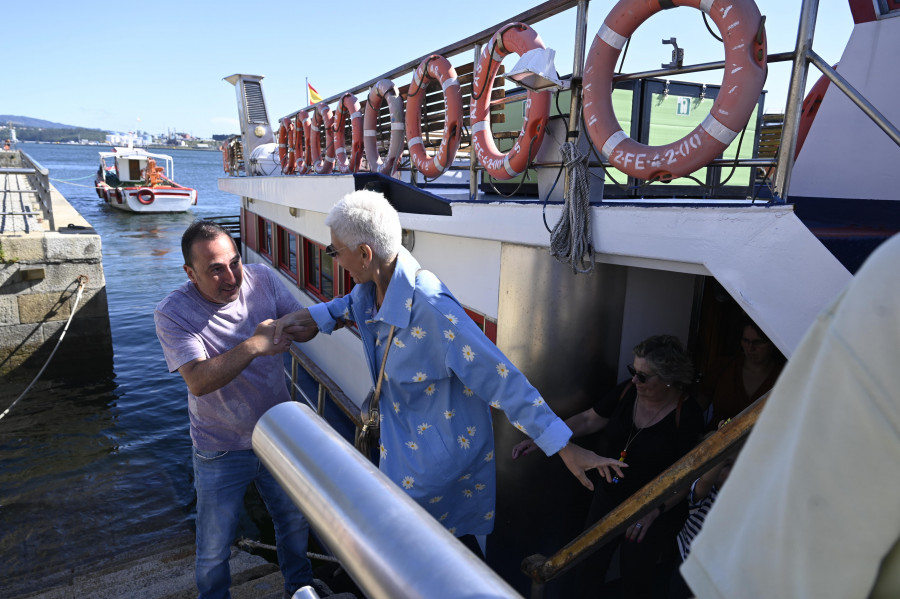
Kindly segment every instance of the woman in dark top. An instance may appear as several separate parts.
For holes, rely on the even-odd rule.
[[[634,363],[628,367],[632,377],[605,395],[592,407],[565,420],[576,437],[605,430],[609,457],[618,457],[629,466],[624,475],[609,482],[601,479],[595,487],[587,522],[589,527],[680,458],[695,445],[703,429],[702,410],[687,390],[693,379],[693,367],[676,336],[663,335],[648,338],[634,347]],[[627,528],[626,532],[584,560],[579,571],[579,594],[584,597],[596,597],[599,593],[615,548],[621,547],[620,565],[624,597],[651,597],[654,586],[654,571],[661,556],[669,557],[674,550],[676,535],[687,515],[685,501],[670,499]],[[513,458],[529,452],[532,448],[528,440],[514,447]]]

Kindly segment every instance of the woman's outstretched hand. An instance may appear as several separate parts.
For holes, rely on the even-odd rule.
[[[300,342],[305,342],[315,337],[318,332],[318,328],[315,322],[310,315],[308,310],[304,308],[281,317],[274,322],[275,326],[274,335],[274,343],[278,344],[283,336],[289,336],[293,341]]]
[[[512,458],[516,459],[521,456],[527,455],[537,449],[536,443],[531,439],[527,439],[515,445],[512,451]]]
[[[584,472],[595,468],[608,482],[612,482],[613,476],[624,477],[623,468],[628,468],[627,464],[612,458],[604,457],[570,442],[562,449],[558,453],[571,473],[589,490],[593,490],[593,485]]]

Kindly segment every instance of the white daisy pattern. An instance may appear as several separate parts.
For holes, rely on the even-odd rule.
[[[401,484],[403,488],[408,490],[413,488],[415,480],[412,476],[407,476],[402,479]]]
[[[400,403],[398,402],[393,402],[392,405],[393,409],[395,413],[399,414],[400,410]]]
[[[468,387],[464,387],[463,392],[464,395],[468,397],[472,397],[474,395],[474,391]]]
[[[417,430],[419,435],[423,435],[432,425],[425,422],[423,422],[417,426]]]
[[[447,421],[448,420],[452,419],[455,415],[456,413],[455,409],[453,410],[447,410],[443,412],[444,417]]]
[[[404,303],[404,307],[409,311],[412,311],[413,299],[414,298],[407,298]]]
[[[406,441],[406,446],[410,449],[416,452],[419,448],[418,444],[414,441],[408,441],[407,443]]]
[[[435,504],[440,502],[443,498],[443,496],[436,496],[429,499],[429,503],[431,504]]]
[[[449,314],[445,314],[445,316],[452,324],[456,325],[459,323],[459,319],[453,314],[451,313],[447,313]]]
[[[513,422],[513,426],[522,432],[527,434],[527,431],[525,426],[518,421],[514,421],[516,422]]]
[[[447,340],[452,342],[455,338],[456,337],[455,333],[451,330],[446,330],[442,333]]]
[[[379,443],[379,451],[380,457],[383,461],[387,458],[387,454],[388,452],[386,448],[380,440]]]
[[[402,340],[396,337],[393,339],[393,343],[397,348],[402,348],[406,347]]]
[[[485,455],[484,462],[489,462],[493,461],[494,455],[494,451],[492,450]]]
[[[500,377],[506,379],[509,374],[509,369],[503,362],[497,364],[496,368],[497,372]]]
[[[469,438],[463,435],[459,435],[457,438],[458,443],[462,449],[469,449],[470,445],[470,441]]]
[[[414,382],[423,382],[427,379],[427,375],[423,372],[417,372],[412,378],[413,383]]]
[[[456,527],[452,527],[448,529],[448,531],[449,533],[455,535],[456,529],[457,531]]]
[[[470,474],[472,473],[468,473],[461,476],[456,480],[461,481],[462,481],[470,479],[472,475]]]
[[[443,521],[447,519],[449,516],[449,512],[445,512],[439,517],[439,521]]]
[[[488,512],[484,515],[484,520],[489,521],[493,519],[494,517],[494,512],[493,510]]]
[[[486,487],[486,485],[482,483],[477,483],[475,486],[476,491],[483,491]]]
[[[471,489],[464,489],[462,492],[463,496],[467,498],[472,498],[474,494],[473,493]]]
[[[470,437],[474,437],[476,433],[476,427],[474,426],[468,426],[467,428],[467,432]]]
[[[499,401],[500,400],[495,399],[490,402],[490,406],[493,408],[497,409],[501,409],[501,405]]]
[[[533,406],[538,407],[545,405],[545,400],[541,397],[537,397],[532,403]]]
[[[475,354],[470,345],[465,345],[462,349],[462,353],[464,358],[467,362],[471,362],[475,359]]]
[[[426,337],[427,333],[425,330],[418,326],[416,326],[411,329],[410,333],[412,337],[416,338],[418,340],[424,339]]]
[[[432,383],[424,391],[426,395],[431,396],[436,392],[436,387],[434,383]]]

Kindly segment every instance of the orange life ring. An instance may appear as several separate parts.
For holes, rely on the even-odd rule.
[[[408,90],[405,121],[408,138],[408,146],[411,160],[416,169],[423,173],[426,177],[435,178],[441,175],[452,163],[460,144],[463,115],[461,90],[456,71],[447,59],[442,56],[434,54],[422,61],[416,70]],[[445,113],[445,123],[440,147],[434,157],[430,158],[426,153],[421,135],[421,115],[426,93],[425,89],[429,81],[436,81],[440,83],[444,93]]]
[[[493,84],[503,58],[512,52],[522,55],[531,50],[546,47],[539,35],[526,23],[510,23],[495,33],[483,50],[475,69],[470,120],[473,142],[478,160],[494,179],[507,180],[522,174],[538,152],[544,136],[550,108],[551,93],[528,91],[523,124],[513,148],[506,154],[499,152],[491,133],[490,118],[490,103]]]
[[[350,93],[345,93],[340,102],[334,124],[334,135],[335,155],[338,169],[343,173],[354,173],[359,170],[363,151],[363,115],[361,111],[361,106],[356,96]],[[345,130],[347,117],[351,123],[351,151],[349,161],[346,156],[345,139]]]
[[[310,127],[310,151],[309,168],[314,169],[317,174],[328,174],[332,172],[335,160],[334,155],[335,150],[334,145],[333,125],[334,119],[332,110],[325,103],[318,103],[315,108],[312,123]],[[320,139],[324,130],[325,136],[325,154],[323,158]]]
[[[230,174],[230,169],[229,148],[228,141],[223,143],[221,149],[222,153],[223,165],[223,169],[226,174]]]
[[[155,199],[155,194],[152,189],[145,187],[138,189],[137,198],[140,203],[144,205],[152,204]]]
[[[395,84],[390,79],[382,79],[375,84],[369,93],[364,116],[364,142],[365,154],[371,171],[392,176],[399,166],[399,159],[403,152],[405,127],[403,101]],[[387,102],[390,114],[391,129],[389,149],[384,159],[380,156],[377,146],[377,127],[378,115],[383,101]]]
[[[284,121],[282,121],[279,131],[278,138],[278,150],[281,169],[283,174],[290,174],[292,171],[292,166],[290,162],[289,141],[290,134],[289,125]]]
[[[668,181],[691,173],[706,165],[725,150],[745,125],[757,104],[767,72],[764,22],[753,0],[669,0],[663,1],[621,0],[610,11],[592,43],[586,63],[584,77],[584,120],[588,134],[594,145],[614,167],[638,179]],[[642,23],[655,13],[675,6],[689,6],[707,13],[719,29],[724,41],[726,67],[721,88],[706,119],[688,135],[668,145],[648,146],[632,140],[621,128],[613,112],[612,95],[613,72],[621,50],[627,40]]]
[[[304,111],[299,111],[295,117],[294,127],[295,131],[294,140],[294,172],[297,174],[304,174],[308,172],[309,166],[307,159],[309,155],[310,118],[308,112]]]
[[[795,159],[797,158],[808,134],[826,92],[830,83],[830,79],[823,74],[815,83],[803,101],[798,125],[796,146],[795,151]],[[837,63],[832,67],[837,68]]]

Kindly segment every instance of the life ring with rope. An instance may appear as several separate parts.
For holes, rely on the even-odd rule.
[[[513,52],[521,56],[532,49],[546,48],[539,35],[527,23],[509,23],[495,33],[483,50],[476,66],[473,82],[470,120],[473,142],[478,160],[493,178],[500,180],[508,180],[524,173],[541,146],[549,116],[551,92],[527,92],[523,125],[511,150],[505,154],[499,151],[494,141],[490,124],[491,94],[495,78],[504,57]]]
[[[584,122],[591,141],[612,166],[638,179],[667,182],[698,170],[722,153],[746,125],[758,101],[767,74],[765,20],[752,0],[620,0],[610,11],[592,43],[585,66],[584,81]],[[676,6],[684,6],[698,9],[709,15],[722,36],[726,63],[721,87],[707,117],[690,133],[677,141],[661,146],[648,146],[632,140],[621,128],[613,111],[611,91],[615,66],[622,48],[637,28],[653,14]]]
[[[148,205],[153,203],[155,199],[155,194],[151,188],[143,187],[138,190],[137,194],[137,198],[140,203],[144,205]]]
[[[223,165],[223,169],[226,174],[230,174],[230,169],[229,146],[229,142],[227,141],[223,143],[221,150],[222,152]]]
[[[311,134],[310,145],[311,156],[310,157],[309,168],[314,170],[317,174],[331,174],[335,161],[335,150],[333,129],[334,119],[333,113],[329,106],[323,103],[319,103],[315,107],[314,113],[312,117],[313,121],[310,127]],[[322,155],[321,140],[323,132],[325,139],[325,151]]]
[[[462,97],[456,71],[447,59],[434,53],[422,61],[416,70],[408,90],[405,119],[410,157],[413,165],[428,178],[438,178],[452,163],[460,145],[463,116]],[[431,81],[439,82],[443,90],[445,109],[445,120],[441,142],[437,152],[432,158],[427,155],[421,135],[421,120],[427,85]]]
[[[371,171],[392,176],[399,166],[399,161],[403,151],[405,132],[405,125],[403,101],[395,84],[390,79],[382,79],[373,86],[368,95],[364,118],[364,126],[363,130],[365,154]],[[389,109],[391,130],[389,148],[383,160],[377,146],[377,132],[378,116],[383,102],[387,103]]]
[[[294,139],[294,172],[297,174],[306,174],[309,170],[309,161],[308,163],[309,151],[310,117],[308,111],[301,111],[296,114],[294,121],[294,128],[295,132]]]
[[[288,122],[282,121],[279,128],[278,139],[278,150],[281,169],[283,174],[291,174],[293,171],[293,166],[290,160],[289,143],[290,132]]]
[[[339,103],[333,129],[334,133],[335,157],[338,170],[343,173],[355,173],[359,170],[363,153],[363,116],[361,106],[356,96],[346,92]],[[346,122],[349,117],[351,128],[351,143],[350,156],[348,161],[345,145],[345,132]]]
[[[800,118],[798,124],[795,152],[794,158],[797,158],[808,134],[826,92],[830,85],[830,79],[823,74],[812,87],[802,103]],[[832,67],[837,69],[837,63]]]

